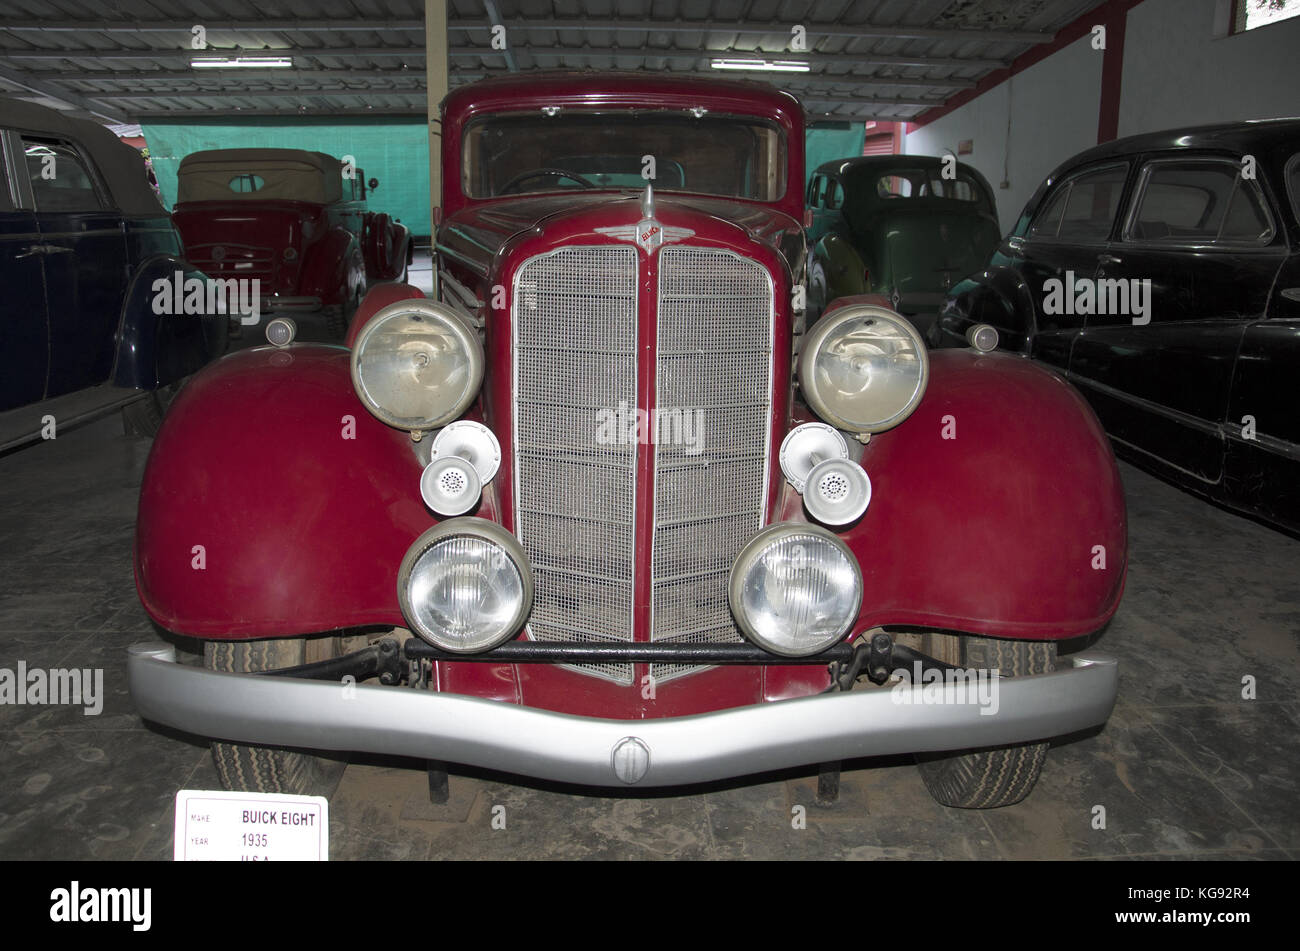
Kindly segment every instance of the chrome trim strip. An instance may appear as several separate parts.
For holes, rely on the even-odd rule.
[[[1117,660],[1105,654],[1071,655],[1069,668],[1041,675],[999,679],[997,712],[988,716],[978,704],[954,702],[954,685],[867,689],[752,705],[693,716],[634,720],[588,718],[459,695],[397,687],[361,686],[220,672],[176,663],[175,647],[152,641],[131,646],[127,662],[130,694],[141,718],[198,735],[241,743],[343,751],[359,751],[445,761],[559,781],[598,786],[621,786],[612,753],[631,736],[649,753],[638,786],[653,787],[712,781],[782,768],[861,757],[1007,745],[1069,734],[1105,723],[1117,697]],[[926,689],[939,694],[949,702],[924,702]],[[914,703],[895,702],[906,691]]]
[[[469,319],[477,326],[482,326],[484,322],[480,315],[485,303],[478,299],[474,292],[457,280],[445,269],[439,268],[437,273],[440,286],[452,292],[450,298],[444,295],[444,302],[456,309]]]

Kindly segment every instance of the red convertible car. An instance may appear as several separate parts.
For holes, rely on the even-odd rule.
[[[1116,698],[1116,662],[1100,653],[1057,654],[1057,644],[1099,631],[1118,608],[1126,570],[1126,516],[1118,472],[1105,436],[1083,398],[1049,370],[997,352],[992,328],[972,327],[970,348],[929,353],[914,329],[880,298],[839,299],[802,341],[793,332],[805,265],[803,111],[796,99],[762,84],[603,74],[549,74],[461,86],[443,101],[443,213],[436,240],[439,299],[399,284],[369,294],[342,347],[288,342],[233,354],[200,375],[178,397],[147,464],[138,519],[135,579],[146,610],[163,628],[203,645],[203,665],[178,663],[175,645],[138,644],[129,659],[132,695],[143,718],[211,738],[221,777],[232,787],[301,792],[329,778],[327,755],[366,750],[597,786],[691,784],[783,768],[885,754],[918,753],[929,789],[945,804],[979,808],[1017,802],[1035,783],[1050,738],[1104,724]]]
[[[247,148],[202,151],[186,156],[178,169],[178,195],[172,219],[181,232],[189,259],[213,278],[258,280],[260,312],[284,313],[322,312],[339,338],[370,283],[404,278],[412,251],[409,230],[386,214],[366,210],[366,188],[374,189],[379,182],[365,179],[364,171],[323,153],[291,149]]]

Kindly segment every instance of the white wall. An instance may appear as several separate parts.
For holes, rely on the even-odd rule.
[[[1146,0],[1128,11],[1119,115],[1119,136],[1182,126],[1285,115],[1300,115],[1300,17],[1235,36],[1213,37],[1220,0]],[[1050,171],[1067,158],[1096,144],[1103,53],[1091,48],[1091,35],[1085,36],[945,116],[904,137],[908,154],[941,155],[964,139],[973,139],[973,154],[959,157],[980,170],[995,188],[1003,233],[1011,229],[1029,197]],[[1008,95],[1011,100],[1012,123],[1008,140]]]
[[[1241,34],[1214,38],[1217,0],[1146,0],[1128,12],[1119,118],[1119,136],[1177,127],[1229,121],[1300,115],[1300,16]]]
[[[1055,166],[1076,152],[1095,144],[1101,79],[1102,53],[1091,48],[1090,37],[1085,36],[943,117],[906,136],[906,152],[912,154],[943,155],[946,148],[956,153],[959,141],[973,139],[973,153],[958,158],[978,169],[994,186],[1003,233],[1010,230],[1034,190]],[[1011,124],[1008,134],[1008,100],[1010,100]],[[1004,180],[1010,184],[1006,189],[999,187]]]

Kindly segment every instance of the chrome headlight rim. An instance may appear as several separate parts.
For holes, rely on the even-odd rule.
[[[817,322],[808,334],[799,357],[798,376],[804,399],[820,419],[836,428],[852,434],[875,434],[894,428],[909,418],[924,397],[929,381],[929,359],[924,340],[914,326],[903,316],[883,306],[872,304],[858,304],[839,309]],[[919,374],[915,388],[908,402],[896,412],[883,419],[869,422],[850,420],[833,410],[822,397],[816,385],[815,371],[817,359],[828,338],[846,323],[868,317],[887,322],[909,339],[917,354]]]
[[[444,426],[462,416],[477,396],[484,377],[485,359],[482,346],[474,329],[452,309],[435,301],[415,299],[406,299],[389,304],[375,313],[365,324],[353,344],[350,356],[350,377],[357,397],[372,415],[393,428],[410,432],[427,432]],[[454,336],[469,365],[466,387],[454,403],[440,414],[413,421],[408,417],[398,417],[371,396],[363,378],[361,361],[367,343],[391,320],[414,314],[434,319]]]
[[[441,522],[422,533],[409,547],[399,567],[397,582],[397,593],[402,614],[413,633],[440,650],[457,654],[477,654],[489,651],[516,637],[526,624],[532,608],[534,597],[534,577],[525,551],[513,534],[499,524],[477,516],[458,516]],[[424,626],[410,599],[411,577],[420,559],[438,543],[458,537],[473,537],[495,545],[512,563],[520,578],[522,593],[519,604],[505,630],[484,645],[477,645],[469,648],[439,640],[438,633]]]
[[[845,542],[829,530],[817,524],[806,522],[780,522],[765,527],[744,546],[733,563],[728,580],[728,602],[734,620],[746,638],[771,654],[786,657],[804,657],[822,653],[845,639],[851,631],[860,613],[863,593],[863,578],[860,564]],[[846,561],[853,573],[856,608],[836,635],[816,644],[814,649],[792,651],[773,644],[754,631],[749,619],[740,607],[742,591],[746,578],[760,556],[784,537],[810,535],[833,546]]]

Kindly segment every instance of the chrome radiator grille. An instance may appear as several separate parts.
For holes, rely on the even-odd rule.
[[[741,549],[762,525],[770,435],[773,289],[769,274],[760,264],[725,251],[690,247],[664,247],[660,252],[656,378],[658,437],[655,449],[655,504],[652,580],[652,640],[685,643],[730,643],[744,640],[731,618],[727,597],[728,570]],[[660,682],[696,669],[685,665],[652,665],[652,677]]]
[[[535,601],[528,629],[537,640],[628,641],[633,639],[634,535],[636,443],[597,440],[601,412],[636,406],[637,252],[633,247],[570,247],[529,260],[517,273],[513,297],[515,529],[535,572]],[[628,685],[633,679],[632,665],[589,665],[581,669]]]
[[[537,640],[631,641],[634,631],[636,442],[598,438],[600,420],[620,406],[636,409],[638,251],[629,246],[569,247],[527,261],[517,273],[513,297],[515,529],[535,571],[536,595],[528,631]],[[773,286],[765,268],[726,250],[666,246],[659,251],[656,393],[653,556],[651,570],[651,639],[687,643],[741,642],[727,603],[727,578],[734,558],[762,524],[770,444]],[[581,671],[631,685],[632,665],[581,665]],[[700,668],[681,665],[652,665],[654,679],[663,681]]]

